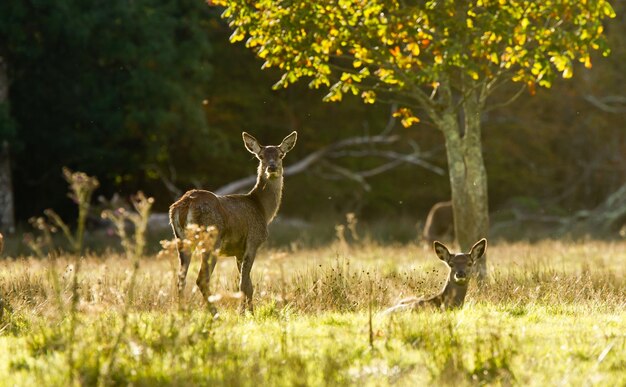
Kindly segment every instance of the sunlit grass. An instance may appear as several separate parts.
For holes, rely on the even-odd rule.
[[[626,377],[626,264],[626,242],[569,241],[546,241],[534,244],[524,243],[491,244],[488,249],[491,281],[480,289],[472,282],[465,307],[459,311],[398,314],[390,318],[378,313],[403,296],[436,293],[447,273],[428,246],[414,244],[389,246],[368,242],[352,245],[338,243],[315,249],[261,251],[254,267],[255,315],[241,316],[236,313],[238,300],[225,297],[217,302],[218,319],[208,313],[194,284],[198,262],[190,269],[186,300],[180,305],[175,290],[176,257],[143,257],[136,277],[132,300],[127,293],[134,265],[122,255],[86,256],[78,261],[76,256],[64,255],[52,261],[29,258],[5,260],[0,268],[0,291],[6,306],[0,325],[0,384],[13,385],[123,384],[148,385],[355,385],[485,384],[524,385],[620,385]],[[210,284],[214,293],[226,295],[237,290],[235,259],[220,260]],[[370,343],[368,307],[373,306],[373,347]],[[124,330],[124,310],[129,312]],[[119,349],[112,348],[119,337]]]

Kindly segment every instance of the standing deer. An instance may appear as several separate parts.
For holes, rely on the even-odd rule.
[[[213,226],[218,230],[214,250],[203,252],[200,270],[196,282],[206,303],[209,296],[209,281],[217,261],[217,255],[226,256],[235,256],[240,277],[239,287],[245,296],[240,311],[253,310],[252,303],[253,287],[250,277],[250,273],[258,249],[268,236],[268,226],[278,211],[281,201],[283,185],[283,172],[282,159],[295,145],[298,134],[294,131],[277,146],[263,146],[252,136],[243,131],[242,136],[246,149],[257,157],[259,161],[256,186],[248,193],[221,196],[205,190],[189,190],[180,199],[170,206],[169,216],[176,240],[180,266],[178,277],[178,287],[179,297],[183,292],[192,252],[184,252],[183,244],[186,226],[190,224],[207,227]]]
[[[423,239],[429,242],[433,242],[437,239],[442,239],[451,236],[454,240],[454,228],[453,209],[451,201],[437,202],[431,209],[428,214],[423,231]]]
[[[476,262],[480,258],[484,255],[487,245],[487,240],[484,238],[474,244],[469,253],[460,253],[452,254],[445,245],[438,241],[433,242],[434,250],[438,257],[449,267],[450,271],[449,276],[443,289],[436,295],[429,298],[421,297],[413,297],[402,300],[396,305],[386,310],[385,314],[406,310],[417,310],[428,306],[435,307],[442,309],[450,309],[459,308],[463,306],[468,286],[469,276],[472,267]]]

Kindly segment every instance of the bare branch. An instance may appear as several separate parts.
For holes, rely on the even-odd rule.
[[[427,162],[420,158],[418,154],[403,154],[391,151],[367,150],[347,150],[345,151],[330,152],[329,157],[333,158],[350,157],[382,157],[394,162],[397,161],[401,164],[403,163],[407,163],[419,166],[431,171],[439,175],[445,175],[445,170],[437,166]]]
[[[372,136],[354,137],[343,140],[322,148],[310,154],[303,159],[285,168],[283,172],[284,177],[298,174],[307,170],[312,165],[324,158],[327,154],[338,149],[353,146],[369,144],[392,144],[399,140],[399,136],[392,136],[387,135],[383,136]],[[214,191],[217,195],[223,195],[238,192],[253,185],[256,181],[256,175],[253,175],[237,180],[221,187]]]
[[[617,114],[626,112],[626,97],[622,96],[608,96],[601,98],[596,97],[592,95],[585,95],[583,98],[597,108],[601,110],[609,113],[613,113]]]
[[[520,88],[513,96],[506,101],[502,103],[493,105],[489,107],[484,110],[485,113],[496,109],[504,107],[512,103],[523,93],[527,86],[525,84],[520,87]]]
[[[388,134],[392,129],[394,122],[391,118],[381,135],[353,137],[339,141],[317,150],[294,164],[284,167],[283,176],[289,176],[298,174],[310,169],[314,164],[322,162],[324,166],[333,171],[334,175],[325,177],[330,179],[347,178],[357,182],[367,190],[371,189],[364,179],[387,171],[404,163],[419,166],[440,175],[446,174],[443,169],[422,159],[423,156],[415,143],[409,143],[413,149],[413,153],[404,154],[393,151],[383,151],[375,149],[369,147],[373,145],[390,145],[396,143],[400,140],[400,136]],[[327,159],[337,159],[344,157],[379,157],[389,159],[387,163],[366,171],[355,172],[331,163]],[[239,192],[254,185],[256,181],[256,175],[251,175],[223,186],[214,191],[216,194],[223,195]],[[369,149],[354,148],[367,145]]]
[[[396,103],[392,103],[390,107],[390,112],[389,119],[385,127],[381,132],[380,135],[383,136],[387,135],[392,131],[394,127],[396,122],[396,118],[394,114],[397,110],[398,108],[398,104]]]
[[[165,187],[170,193],[173,199],[179,198],[183,194],[182,190],[177,187],[174,183],[176,179],[176,171],[172,164],[169,165],[169,176],[167,176],[159,166],[155,164],[150,164],[145,166],[154,170]]]
[[[361,173],[355,172],[343,167],[334,164],[327,161],[323,161],[324,165],[339,175],[354,181],[360,184],[365,191],[370,191],[371,187],[364,178],[364,177]]]
[[[359,176],[366,177],[371,177],[376,175],[381,174],[394,168],[404,163],[404,161],[400,159],[396,159],[375,168],[357,173]]]

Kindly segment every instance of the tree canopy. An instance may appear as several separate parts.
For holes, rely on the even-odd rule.
[[[320,2],[304,1],[277,2],[269,0],[250,2],[243,0],[213,0],[213,4],[225,6],[224,16],[234,30],[231,42],[247,39],[245,44],[265,60],[263,67],[278,67],[284,74],[274,87],[285,87],[303,77],[311,77],[310,87],[329,86],[326,101],[339,101],[345,93],[359,94],[366,103],[394,100],[405,106],[398,111],[407,127],[418,120],[410,109],[427,108],[431,117],[438,114],[432,96],[446,79],[452,88],[463,90],[480,87],[485,94],[495,89],[503,78],[526,84],[533,90],[536,85],[549,87],[558,74],[569,79],[573,73],[573,62],[579,61],[591,68],[591,51],[595,49],[608,54],[602,23],[605,18],[616,16],[610,4],[603,0],[510,1],[496,0],[454,1],[341,0]]]

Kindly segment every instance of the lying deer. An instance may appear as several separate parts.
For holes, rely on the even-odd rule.
[[[240,311],[252,310],[253,286],[249,275],[258,249],[268,236],[268,226],[278,211],[281,201],[283,185],[283,174],[282,159],[295,145],[298,134],[294,131],[277,146],[263,146],[252,136],[247,133],[242,133],[244,144],[247,150],[256,156],[259,161],[257,183],[249,193],[220,196],[206,190],[192,190],[185,193],[180,199],[170,206],[169,216],[176,240],[180,266],[178,277],[178,287],[179,297],[183,293],[192,252],[184,252],[183,244],[186,226],[190,224],[201,226],[215,226],[218,232],[214,250],[203,252],[201,266],[196,283],[200,289],[205,302],[209,302],[209,281],[217,261],[217,255],[226,256],[235,256],[240,277],[239,287],[245,296]]]
[[[474,244],[469,253],[460,253],[452,254],[445,245],[438,241],[433,242],[434,250],[438,257],[449,267],[450,271],[449,276],[442,291],[438,294],[429,298],[421,297],[413,297],[402,300],[396,305],[386,310],[384,314],[392,313],[405,310],[416,310],[428,307],[436,307],[442,309],[448,309],[459,308],[463,306],[468,286],[469,275],[472,267],[476,262],[480,258],[484,255],[487,245],[487,240],[484,238]]]

